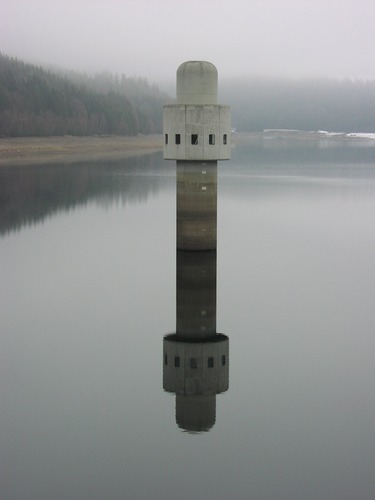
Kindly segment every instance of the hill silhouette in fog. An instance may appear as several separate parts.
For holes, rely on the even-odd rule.
[[[174,99],[145,79],[103,72],[92,75],[66,70],[43,68],[0,54],[0,136],[7,137],[67,135],[130,135],[156,133],[162,133],[162,107],[166,103]],[[233,127],[242,132],[257,132],[269,129],[322,130],[334,132],[375,132],[375,80],[299,79],[251,77],[220,80],[220,101],[231,105]],[[172,96],[174,91],[168,90]]]
[[[304,79],[300,80],[275,78],[255,78],[251,78],[222,81],[220,87],[221,101],[231,104],[232,116],[232,124],[237,130],[250,132],[271,129],[320,130],[346,132],[375,132],[375,81],[326,79]]]
[[[154,85],[150,85],[145,79],[135,78],[128,78],[124,75],[113,75],[105,71],[94,76],[77,73],[49,70],[0,54],[0,136],[26,136],[81,135],[130,135],[154,133],[160,133],[162,129],[162,107],[168,97]]]

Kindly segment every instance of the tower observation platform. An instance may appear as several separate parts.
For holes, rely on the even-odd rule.
[[[164,142],[164,158],[179,160],[230,160],[230,106],[218,104],[218,75],[216,67],[211,62],[201,61],[189,61],[180,65],[177,71],[176,91],[177,103],[164,106],[163,122]]]

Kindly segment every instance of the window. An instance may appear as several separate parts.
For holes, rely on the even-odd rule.
[[[174,359],[174,366],[176,367],[180,367],[180,357],[176,356]]]
[[[215,134],[209,134],[209,144],[211,145],[215,145]]]
[[[193,369],[197,369],[197,359],[195,358],[191,358],[190,361],[190,368]]]
[[[168,142],[168,134],[165,134],[165,143],[167,146]]]
[[[179,134],[175,134],[175,144],[177,145],[181,144],[181,135]]]
[[[212,357],[208,357],[208,368],[213,368],[214,366],[214,358]]]
[[[192,134],[191,137],[191,144],[194,145],[198,145],[198,134]]]
[[[227,143],[227,134],[224,134],[223,137],[223,144],[226,145]]]
[[[222,364],[223,366],[226,365],[226,356],[224,355],[223,354],[221,358],[222,360]]]
[[[164,356],[164,364],[167,365],[168,363],[168,358],[166,353]]]

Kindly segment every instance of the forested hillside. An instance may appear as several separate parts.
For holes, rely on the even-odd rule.
[[[171,99],[155,85],[150,85],[146,79],[134,78],[103,72],[93,75],[55,69],[45,69],[0,54],[0,136],[105,135],[128,135],[156,133],[162,133],[162,106]],[[298,80],[267,78],[220,80],[220,102],[230,104],[232,112],[232,124],[239,131],[249,132],[270,129],[325,130],[333,132],[375,132],[375,81],[322,79]]]
[[[232,124],[240,131],[259,131],[278,128],[284,129],[311,130],[325,130],[333,132],[375,132],[375,81],[326,79],[311,79],[301,80],[254,78],[221,82],[221,102],[230,103],[232,112]]]
[[[0,54],[0,136],[31,136],[116,134],[127,135],[158,133],[162,132],[162,107],[168,97],[159,91],[157,87],[149,85],[146,80],[114,76],[107,73],[102,73],[93,77],[72,73],[63,74],[25,63],[13,58]]]

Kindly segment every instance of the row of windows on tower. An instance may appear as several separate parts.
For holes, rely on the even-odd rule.
[[[191,144],[194,145],[198,145],[199,143],[199,139],[198,134],[191,134]],[[216,141],[216,137],[215,134],[209,134],[209,136],[208,141],[209,145],[215,145]],[[180,146],[181,142],[181,134],[175,134],[175,144]],[[223,145],[227,145],[227,134],[223,134]],[[169,138],[168,134],[165,134],[165,144],[167,145],[169,142]]]
[[[191,369],[197,369],[198,367],[198,362],[197,358],[190,358],[190,360],[189,365]],[[213,368],[214,366],[214,357],[208,357],[207,360],[207,367],[209,368]],[[175,355],[174,360],[174,367],[179,368],[180,366],[180,357]],[[221,359],[221,365],[224,366],[226,365],[226,356],[222,354]],[[164,364],[168,366],[168,357],[166,353],[164,356]]]

